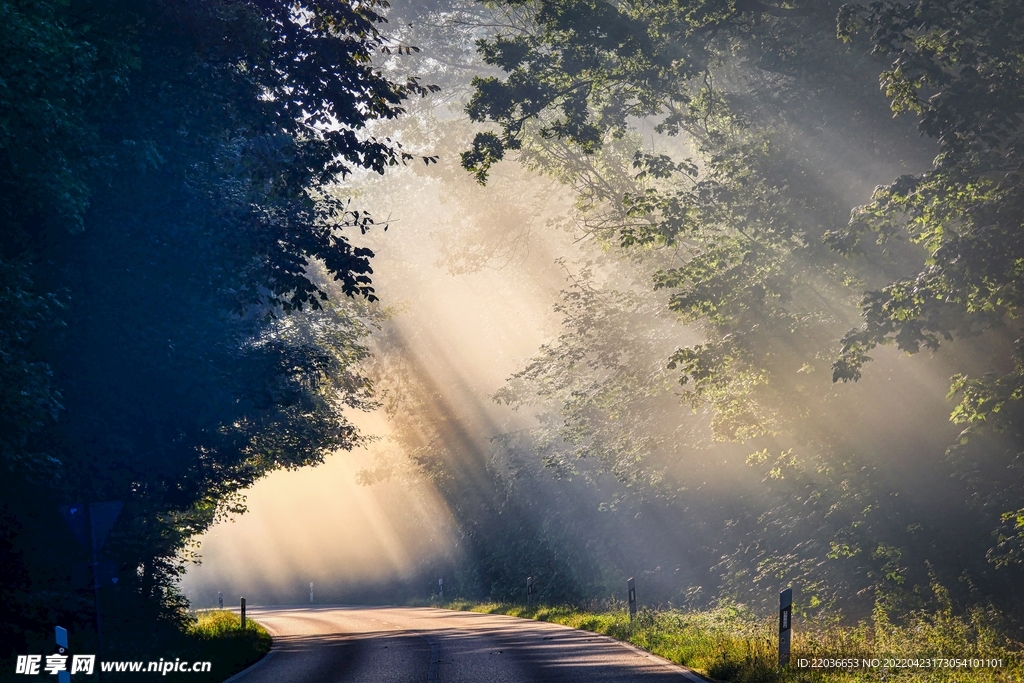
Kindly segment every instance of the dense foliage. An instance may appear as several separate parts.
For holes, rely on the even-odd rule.
[[[592,282],[577,282],[563,296],[564,334],[519,372],[499,398],[540,412],[542,424],[527,447],[563,477],[614,475],[632,494],[659,496],[677,516],[682,553],[712,575],[691,574],[690,582],[752,599],[795,581],[811,604],[868,610],[875,599],[918,605],[922,587],[938,579],[964,601],[996,599],[1011,607],[1019,570],[1021,402],[1016,295],[1019,278],[1021,77],[1020,8],[1009,2],[885,2],[841,7],[839,3],[540,1],[495,3],[491,34],[476,43],[491,74],[475,78],[466,110],[472,120],[489,124],[461,157],[464,167],[485,183],[508,152],[575,189],[584,233],[622,257]],[[898,391],[882,397],[865,363],[872,348],[892,343],[910,354],[944,341],[955,341],[937,371],[951,373],[952,423],[968,427],[962,434],[926,416],[923,401]],[[664,325],[643,308],[652,286],[685,325],[666,352]],[[696,413],[675,409],[655,356],[682,384],[682,398]],[[915,371],[886,355],[882,370],[896,384],[913,384]],[[874,399],[845,384],[864,375]],[[879,176],[898,179],[870,193]]]
[[[109,636],[121,644],[155,634],[158,622],[178,619],[181,600],[174,589],[190,539],[239,503],[236,493],[273,469],[314,464],[332,451],[351,448],[362,439],[341,410],[371,406],[370,385],[355,369],[371,310],[343,295],[372,301],[370,250],[351,243],[350,234],[372,227],[371,216],[323,192],[326,185],[367,170],[380,173],[413,157],[394,140],[372,136],[370,125],[403,114],[403,101],[431,90],[414,79],[391,81],[372,65],[373,55],[395,46],[381,33],[383,2],[79,2],[14,0],[0,4],[3,77],[0,81],[0,185],[3,229],[0,235],[0,456],[0,564],[3,568],[3,642],[15,652],[36,651],[58,621],[86,640],[93,616],[91,593],[73,590],[75,567],[89,559],[58,515],[58,504],[121,499],[126,505],[102,553],[117,565],[120,582],[102,590]]]
[[[950,395],[958,401],[950,419],[966,428],[952,454],[972,490],[972,506],[976,512],[997,512],[1003,520],[988,556],[997,565],[1020,564],[1024,530],[1020,445],[1024,439],[1024,344],[1019,323],[1024,255],[1020,234],[1024,212],[1024,131],[1022,89],[1024,85],[1024,10],[1017,2],[908,3],[881,2],[845,10],[840,17],[840,36],[869,32],[873,52],[892,62],[880,79],[895,113],[916,115],[921,133],[939,141],[939,153],[926,173],[903,176],[874,192],[871,203],[856,210],[848,227],[830,238],[843,253],[854,250],[872,232],[880,244],[904,236],[925,248],[928,256],[916,271],[866,295],[862,304],[864,325],[844,337],[841,355],[834,365],[834,379],[858,379],[868,351],[880,344],[895,343],[901,350],[938,349],[941,342],[996,331],[1012,341],[999,365],[980,377],[958,372],[953,378]]]

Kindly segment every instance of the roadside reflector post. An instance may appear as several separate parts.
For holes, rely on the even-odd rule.
[[[792,589],[788,588],[780,593],[779,628],[779,666],[784,667],[789,663],[791,648],[792,618]]]
[[[241,596],[240,604],[241,629],[245,631],[246,625],[246,599]]]
[[[439,598],[443,601],[444,597],[443,576],[441,579],[440,577],[438,583],[439,589]]]
[[[219,609],[223,609],[223,597],[222,592],[218,591],[218,605]]]
[[[636,593],[635,586],[635,582],[633,578],[629,578],[627,582],[628,594],[629,617],[631,621],[634,619],[637,611]]]
[[[69,647],[67,630],[60,626],[55,626],[55,638],[57,649],[56,654],[62,656],[67,657],[68,647]],[[70,683],[70,674],[67,668],[58,671],[58,683]]]
[[[527,595],[528,609],[532,609],[532,605],[534,590],[534,581],[533,577],[527,577]]]
[[[314,602],[314,586],[313,582],[310,582],[309,587],[309,600],[311,604]]]

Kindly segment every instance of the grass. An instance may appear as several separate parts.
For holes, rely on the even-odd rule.
[[[178,678],[195,683],[220,682],[251,665],[263,657],[271,649],[272,639],[268,632],[254,620],[247,619],[245,631],[241,629],[240,616],[236,613],[224,610],[208,610],[197,613],[196,621],[191,624],[186,635],[191,645],[189,657],[196,661],[211,661],[213,670],[208,674],[178,674]]]
[[[521,606],[486,603],[454,602],[449,608],[547,621],[611,636],[686,666],[711,679],[733,683],[1005,683],[1024,681],[1024,659],[1021,645],[1002,635],[997,615],[982,610],[955,616],[950,608],[913,614],[896,625],[882,609],[877,609],[872,619],[849,627],[833,622],[798,619],[794,625],[791,666],[780,670],[777,665],[777,619],[760,617],[741,605],[729,604],[703,611],[641,610],[631,623],[623,607],[591,611],[568,607],[540,606],[531,610]],[[1002,659],[1002,666],[981,668],[909,668],[886,666],[886,660],[930,660],[939,659]],[[847,669],[814,669],[798,666],[798,661],[819,658],[855,658],[861,667]],[[862,666],[864,660],[878,660],[877,666]]]
[[[142,662],[143,672],[104,672],[100,680],[112,683],[136,681],[178,681],[192,683],[220,683],[258,661],[271,649],[272,639],[268,632],[255,621],[247,620],[246,629],[242,630],[238,613],[222,610],[204,610],[196,613],[181,626],[176,622],[159,622],[143,619],[126,622],[109,621],[103,655],[97,658],[92,679],[98,675],[102,662]],[[30,680],[14,673],[16,656],[23,654],[40,654],[44,656],[53,652],[53,631],[51,627],[46,633],[34,634],[24,650],[14,653],[0,652],[0,681]],[[95,632],[80,627],[69,633],[72,654],[97,654]],[[147,672],[148,663],[161,661],[171,663],[211,662],[211,672]],[[41,665],[39,680],[52,678],[42,673]],[[79,680],[80,674],[76,674],[72,680]]]

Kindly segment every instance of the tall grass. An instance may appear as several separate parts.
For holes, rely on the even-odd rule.
[[[211,674],[179,674],[179,678],[194,683],[220,682],[258,661],[270,650],[272,643],[271,635],[260,625],[250,619],[246,621],[246,628],[242,631],[240,616],[236,613],[224,610],[198,611],[195,621],[189,627],[186,635],[191,646],[189,656],[198,661],[209,661],[213,664]]]
[[[641,610],[631,623],[623,607],[596,610],[543,606],[528,611],[525,607],[490,603],[476,604],[466,602],[449,604],[449,608],[503,614],[552,622],[611,636],[686,666],[710,678],[731,683],[854,683],[858,682],[919,683],[1007,683],[1024,681],[1024,659],[1021,644],[1007,637],[994,610],[974,610],[957,616],[947,604],[933,611],[916,612],[895,623],[883,608],[877,607],[872,618],[852,626],[824,620],[795,619],[791,664],[781,670],[777,665],[777,618],[760,616],[739,604],[726,604],[704,611]],[[935,666],[935,659],[1002,659],[1002,666],[978,668]],[[856,660],[859,666],[849,668],[815,669],[798,664],[824,658]],[[916,660],[920,667],[886,666],[886,660]],[[864,660],[878,660],[877,666],[862,666]],[[925,660],[934,667],[925,668]]]

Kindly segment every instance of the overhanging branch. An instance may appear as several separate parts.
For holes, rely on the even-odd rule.
[[[780,17],[805,16],[811,14],[811,10],[807,7],[797,8],[789,8],[767,5],[757,0],[736,0],[736,10],[741,13],[747,12],[770,15]]]

